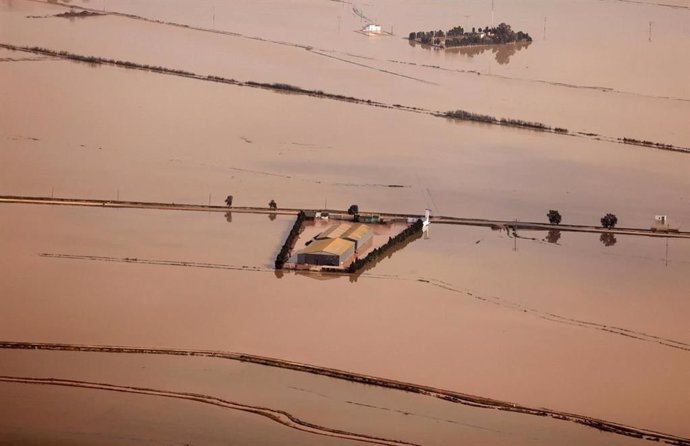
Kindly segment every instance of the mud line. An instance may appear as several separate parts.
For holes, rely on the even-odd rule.
[[[377,71],[382,73],[389,74],[431,85],[438,86],[439,84],[422,79],[398,73],[356,62],[341,58],[331,55],[323,53],[313,49],[310,50],[310,52],[314,54],[333,59],[346,63]]]
[[[681,9],[685,9],[690,10],[690,6],[675,5],[671,4],[667,4],[656,2],[649,2],[638,0],[610,0],[613,1],[619,1],[617,2],[636,4],[650,6],[656,6],[672,8]]]
[[[78,388],[162,397],[192,401],[229,409],[250,413],[264,417],[287,427],[307,433],[350,440],[375,444],[395,446],[419,446],[413,443],[360,434],[322,426],[302,420],[286,411],[264,407],[247,405],[207,395],[187,392],[178,392],[141,387],[127,386],[93,382],[53,378],[38,378],[7,376],[0,376],[0,382],[23,384],[46,385]]]
[[[508,76],[473,70],[453,69],[445,68],[437,65],[419,64],[413,62],[401,61],[387,58],[386,62],[394,63],[432,69],[453,73],[472,75],[479,75],[499,79],[519,82],[543,84],[546,85],[574,89],[580,89],[608,93],[627,95],[651,99],[667,100],[685,102],[690,102],[690,98],[685,98],[666,96],[649,95],[647,94],[623,90],[619,90],[611,87],[593,86],[572,84],[561,82],[551,81],[540,79],[533,79]]]
[[[598,430],[615,434],[680,446],[690,446],[690,439],[673,435],[575,414],[542,408],[535,408],[443,389],[340,370],[273,358],[264,357],[250,354],[217,351],[115,346],[74,344],[50,343],[36,343],[5,341],[0,341],[0,349],[41,350],[109,353],[148,354],[219,358],[303,372],[353,382],[419,394],[478,408],[501,410],[529,415],[549,417],[594,428]]]
[[[487,297],[476,294],[469,291],[456,288],[453,284],[432,278],[427,278],[421,277],[416,280],[442,289],[471,297],[471,298],[523,313],[528,313],[545,320],[562,324],[584,328],[592,329],[651,343],[656,343],[668,347],[690,352],[690,344],[684,342],[645,333],[625,328],[607,325],[589,321],[580,320],[538,310],[494,296]]]

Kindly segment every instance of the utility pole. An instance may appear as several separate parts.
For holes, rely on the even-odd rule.
[[[652,40],[652,26],[653,22],[651,21],[649,21],[649,32],[648,41],[651,42]]]
[[[543,40],[546,40],[546,32],[547,22],[547,18],[545,15],[544,19],[543,36]]]
[[[668,242],[669,238],[667,236],[666,238],[665,257],[665,266],[668,267]]]
[[[466,19],[466,23],[465,32],[468,32],[469,23],[469,19],[470,15],[464,15],[464,16]]]
[[[215,29],[215,3],[213,6],[213,29]]]
[[[208,200],[208,205],[210,208],[211,202],[211,193],[209,193]]]
[[[492,0],[491,9],[491,21],[492,29],[495,25],[494,24],[494,0]]]

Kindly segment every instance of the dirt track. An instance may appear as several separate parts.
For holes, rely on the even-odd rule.
[[[150,202],[87,199],[40,197],[12,196],[0,195],[0,204],[6,203],[82,206],[110,208],[143,209],[186,211],[222,212],[287,215],[296,215],[301,209],[289,208],[272,209],[267,207],[232,207],[208,205]],[[556,230],[566,232],[605,233],[638,236],[675,238],[690,238],[690,232],[685,231],[671,232],[659,232],[643,228],[622,228],[606,229],[601,227],[581,225],[553,225],[546,223],[496,220],[447,216],[431,216],[431,222],[435,224],[443,224],[490,227],[495,229],[508,230],[534,230],[541,231]],[[419,218],[423,216],[412,214],[377,213],[383,217],[404,219],[411,218]],[[327,209],[332,214],[347,215],[347,210]],[[313,209],[310,211],[320,211],[323,209]]]
[[[690,446],[690,439],[620,424],[590,417],[542,408],[535,408],[428,386],[420,385],[335,369],[272,358],[240,353],[204,350],[192,350],[157,348],[92,345],[0,341],[0,349],[72,351],[108,353],[165,355],[206,357],[248,362],[255,364],[292,370],[363,384],[371,385],[429,396],[451,402],[484,409],[493,409],[530,415],[543,416],[587,426],[609,433],[680,446]]]

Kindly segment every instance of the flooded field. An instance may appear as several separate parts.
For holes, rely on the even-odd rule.
[[[0,391],[0,444],[228,444],[418,444],[609,444],[690,443],[690,331],[686,328],[690,307],[690,239],[520,230],[435,224],[425,234],[357,276],[274,270],[274,260],[293,224],[295,216],[258,213],[106,208],[0,203]],[[58,1],[0,0],[0,45],[0,67],[0,195],[221,205],[232,194],[234,206],[266,207],[274,199],[280,209],[345,209],[356,203],[363,212],[443,216],[545,222],[549,209],[559,209],[565,223],[598,226],[604,213],[616,213],[619,227],[650,229],[656,215],[668,215],[672,228],[690,226],[690,154],[615,142],[622,136],[690,148],[690,3],[684,0],[650,1],[337,1],[87,0]],[[406,41],[409,31],[490,25],[495,20],[531,34],[532,44],[435,50]],[[186,350],[190,354],[12,350],[9,341]],[[456,109],[568,128],[565,134],[446,119],[437,113]],[[280,363],[310,365],[312,372],[229,358],[194,356],[208,350],[273,358]],[[16,47],[39,47],[102,59],[90,63]],[[332,369],[375,377],[382,382],[354,381],[321,373]],[[471,405],[447,397],[454,391],[492,403]],[[368,36],[355,31],[376,22],[390,35]],[[296,249],[322,229],[308,226]],[[632,429],[608,432],[591,420]],[[384,388],[386,380],[403,381],[411,388]],[[441,392],[414,393],[413,386],[432,386]],[[374,243],[384,243],[390,232],[377,230]],[[130,68],[101,62],[106,58],[131,63]],[[287,91],[284,83],[312,91]]]
[[[685,296],[690,250],[684,240],[670,240],[668,266],[662,240],[619,236],[615,246],[605,247],[596,235],[563,234],[558,244],[519,239],[516,252],[511,238],[489,229],[434,226],[430,238],[416,241],[352,283],[348,278],[287,273],[276,276],[268,267],[291,222],[281,217],[272,222],[265,216],[235,215],[231,224],[220,214],[90,209],[44,206],[2,205],[3,245],[16,255],[3,258],[2,267],[13,280],[0,285],[5,304],[0,331],[0,339],[115,345],[169,346],[255,353],[438,386],[498,399],[578,413],[687,436],[685,417],[690,399],[683,384],[690,364],[690,340],[682,322],[689,309]],[[187,261],[189,266],[165,266],[126,262],[123,258]],[[110,260],[45,258],[42,252],[104,257]],[[236,266],[230,269],[194,267],[198,260]],[[524,233],[525,237],[543,238],[546,234]],[[653,291],[664,288],[663,297]],[[638,408],[641,397],[646,410]]]
[[[505,1],[496,5],[496,20],[504,20],[533,34],[536,42],[510,56],[489,51],[480,54],[431,51],[412,47],[403,38],[411,30],[490,25],[491,13],[487,2],[405,2],[378,1],[367,5],[312,0],[286,4],[279,2],[175,2],[133,1],[72,3],[94,9],[125,13],[80,19],[35,18],[64,12],[64,7],[17,0],[0,2],[3,25],[1,42],[41,47],[184,69],[195,72],[263,82],[278,82],[381,101],[446,111],[458,108],[497,116],[544,122],[554,126],[615,137],[629,137],[686,146],[690,138],[685,118],[690,111],[690,88],[686,80],[690,67],[682,55],[690,51],[690,32],[685,24],[690,16],[690,8],[674,8],[610,1],[563,3],[532,1],[528,7]],[[395,37],[367,37],[354,32],[363,25],[354,8],[379,21],[386,30],[393,26]],[[610,27],[609,17],[616,17],[616,27]],[[653,22],[651,42],[648,27]]]

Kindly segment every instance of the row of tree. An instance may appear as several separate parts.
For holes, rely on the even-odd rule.
[[[615,227],[618,221],[617,216],[611,213],[606,213],[600,220],[602,227],[606,228],[611,229]],[[556,225],[560,224],[562,220],[562,216],[558,210],[551,209],[546,215],[550,223]]]
[[[275,260],[275,269],[282,269],[285,263],[289,260],[290,254],[299,236],[303,224],[306,218],[304,211],[300,211],[286,240],[278,254]]]
[[[347,272],[350,273],[355,273],[370,264],[378,262],[381,258],[385,257],[387,253],[398,246],[403,244],[409,239],[422,233],[423,229],[423,224],[421,218],[400,233],[393,237],[389,237],[389,240],[383,245],[374,249],[366,256],[362,259],[357,258],[349,265]]]
[[[232,207],[233,199],[234,198],[232,195],[228,195],[225,200],[226,206],[228,207]],[[272,198],[268,204],[269,208],[276,210],[277,208],[277,203]]]

